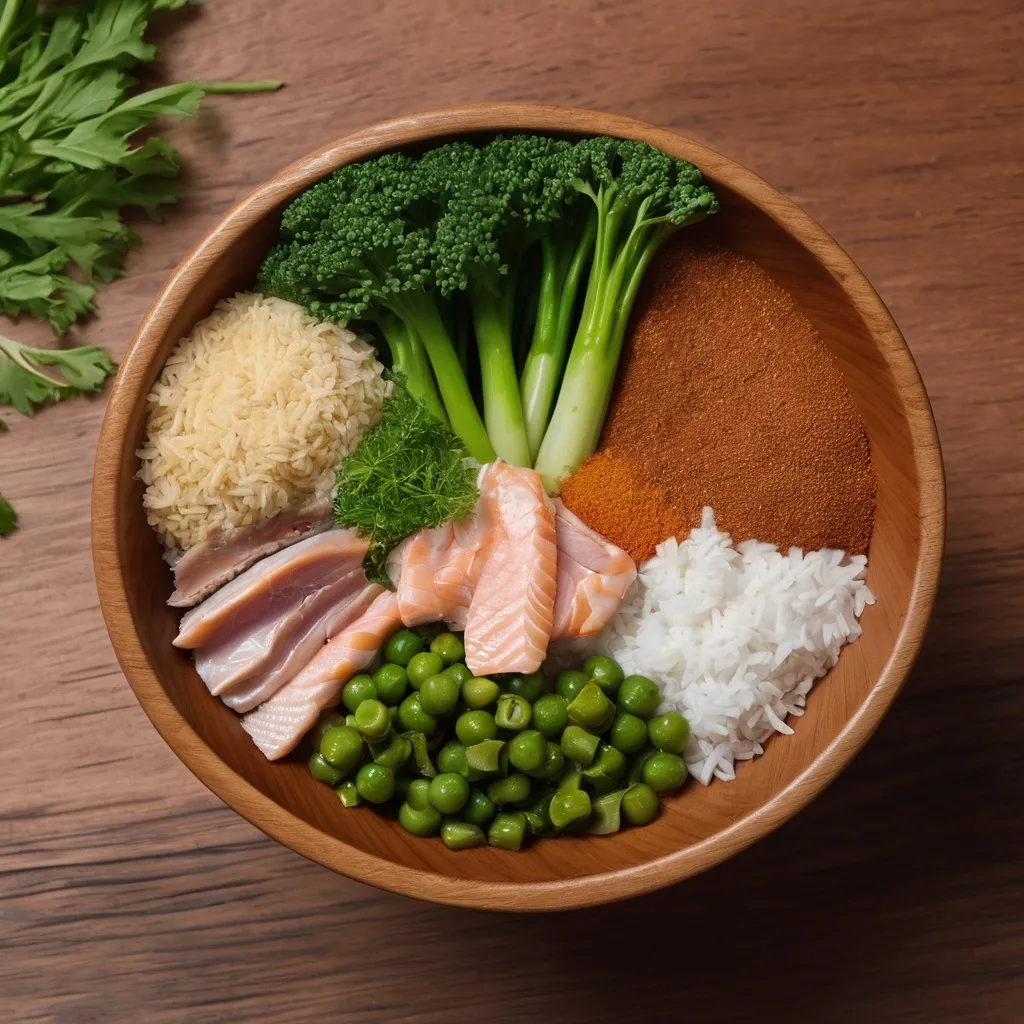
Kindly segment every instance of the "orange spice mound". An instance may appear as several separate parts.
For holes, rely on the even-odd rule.
[[[866,552],[873,523],[876,484],[863,425],[834,357],[793,298],[753,261],[725,249],[693,248],[681,238],[666,245],[651,268],[637,307],[598,452],[562,484],[562,499],[582,520],[641,561],[653,555],[656,543],[670,535],[683,536],[699,523],[702,506],[711,504],[719,527],[738,541],[753,538],[785,548],[840,548],[852,553]]]

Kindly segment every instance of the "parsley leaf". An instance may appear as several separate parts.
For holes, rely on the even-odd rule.
[[[31,417],[39,406],[49,401],[60,401],[80,393],[99,391],[115,368],[108,354],[101,348],[90,346],[61,350],[40,349],[27,346],[0,336],[0,404],[11,404],[18,412]],[[61,375],[60,380],[41,371],[40,366],[56,367]]]
[[[17,527],[18,519],[17,514],[7,500],[0,494],[0,537],[8,537]]]

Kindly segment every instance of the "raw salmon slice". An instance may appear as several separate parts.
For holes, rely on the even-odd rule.
[[[174,607],[192,607],[261,559],[310,536],[328,530],[332,525],[332,506],[329,498],[323,497],[296,511],[282,513],[261,523],[219,532],[186,551],[173,565],[175,589],[167,603]]]
[[[626,592],[636,578],[637,570],[635,564],[626,552],[604,539],[568,510],[560,500],[554,499],[557,557],[557,590],[553,618],[552,640],[590,636],[600,632],[616,613]]]
[[[321,711],[338,703],[344,685],[353,675],[369,666],[385,639],[402,624],[395,593],[378,588],[376,597],[362,616],[328,642],[298,674],[262,705],[242,718],[242,726],[269,760],[275,760],[288,754],[315,723]]]
[[[258,562],[183,616],[174,645],[183,648],[197,648],[219,643],[245,626],[285,614],[305,596],[360,570],[369,543],[351,530],[332,530],[308,538]]]
[[[496,536],[469,606],[465,631],[466,664],[476,676],[507,672],[535,673],[544,660],[551,634],[556,593],[557,554],[554,507],[546,495],[538,473],[499,462],[488,466],[483,484],[493,504]]]

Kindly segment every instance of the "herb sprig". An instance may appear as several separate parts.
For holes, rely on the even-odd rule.
[[[337,470],[337,494],[334,505],[334,521],[341,527],[354,528],[371,541],[364,563],[368,580],[392,588],[386,569],[387,556],[397,543],[420,528],[435,527],[451,519],[460,520],[471,512],[477,500],[476,471],[467,458],[466,446],[454,433],[421,405],[407,390],[400,374],[394,375],[392,395],[385,399],[381,419],[364,437],[355,450],[341,462]]]

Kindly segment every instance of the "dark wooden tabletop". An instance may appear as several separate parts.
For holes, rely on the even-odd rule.
[[[520,917],[426,906],[339,878],[267,839],[213,797],[175,758],[142,715],[114,660],[97,605],[88,539],[90,472],[103,401],[79,400],[12,423],[0,444],[0,489],[20,510],[23,527],[0,547],[0,1013],[3,1022],[161,1022],[570,1021],[1019,1021],[1024,1019],[1024,395],[1024,130],[1024,10],[1016,0],[906,2],[818,0],[474,2],[470,0],[214,0],[162,20],[160,77],[287,79],[279,95],[215,98],[195,121],[167,129],[185,157],[187,200],[160,225],[142,227],[144,243],[80,337],[120,355],[161,282],[190,245],[233,201],[298,155],[378,119],[449,104],[507,98],[619,111],[691,135],[751,167],[802,205],[850,251],[889,305],[914,351],[935,407],[949,478],[948,556],[932,629],[909,684],[867,749],[818,801],[771,837],[711,873],[656,895],[593,911]],[[9,329],[22,340],[46,335],[26,324]]]

